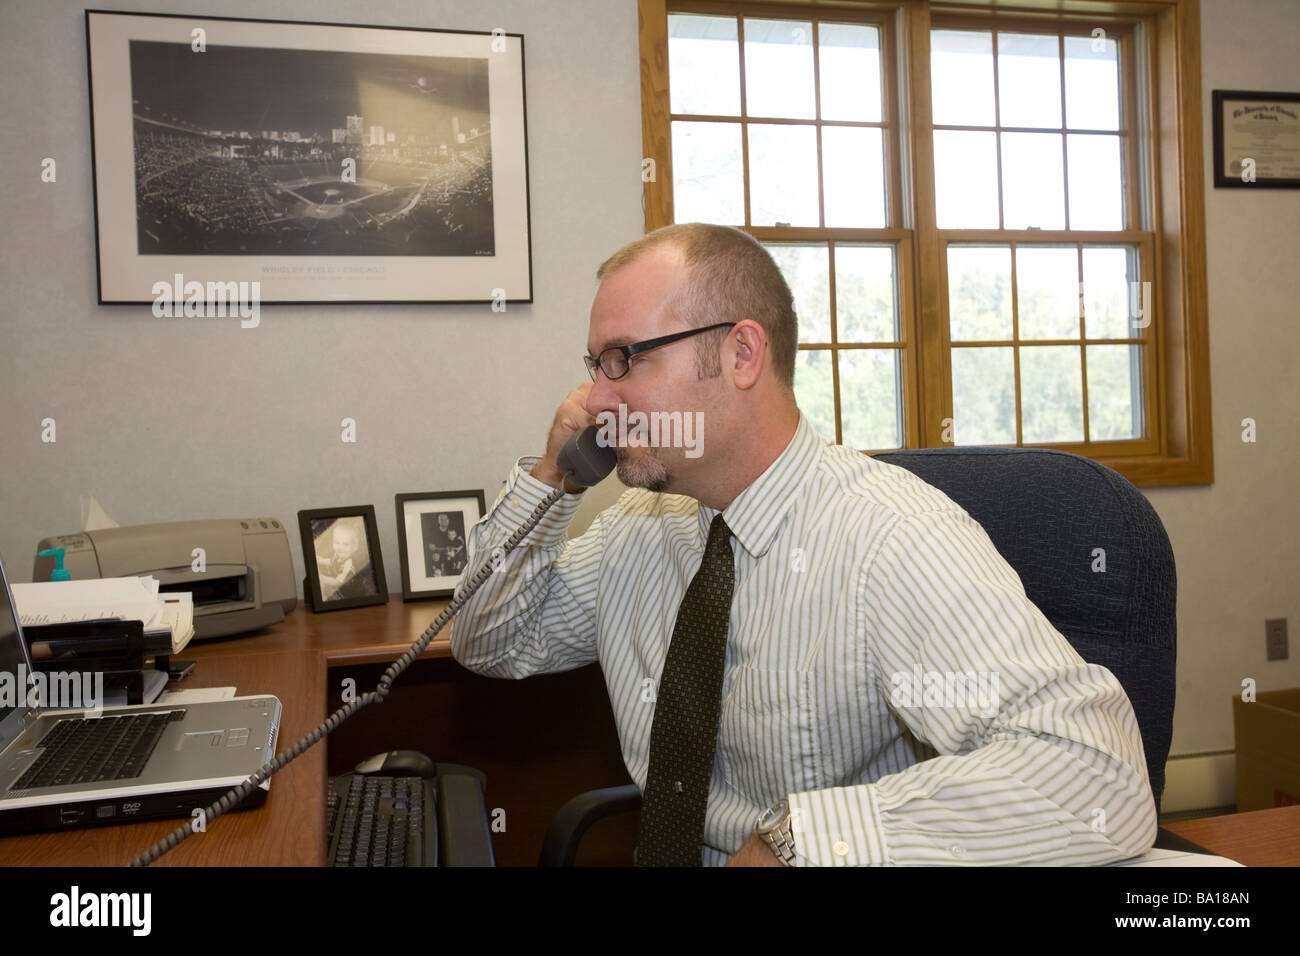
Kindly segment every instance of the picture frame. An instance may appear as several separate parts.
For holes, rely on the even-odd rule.
[[[1212,95],[1213,158],[1215,188],[1267,188],[1300,189],[1300,92],[1280,92],[1213,90]]]
[[[318,613],[356,607],[386,604],[389,598],[374,508],[371,504],[298,511],[298,517],[306,574],[304,596],[311,610]]]
[[[522,34],[415,28],[86,10],[99,303],[152,304],[155,316],[248,314],[248,301],[259,304],[497,303],[533,301]]]
[[[397,494],[395,502],[402,581],[403,601],[411,601],[450,598],[467,562],[467,532],[485,513],[485,499],[483,490],[451,491]]]

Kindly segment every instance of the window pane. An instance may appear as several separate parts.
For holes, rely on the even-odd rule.
[[[1077,252],[1074,248],[1021,247],[1016,249],[1016,275],[1019,335],[1021,339],[1054,339],[1075,338],[1079,337],[1079,288]]]
[[[1121,170],[1120,137],[1116,135],[1067,134],[1070,228],[1085,230],[1123,229],[1123,186]]]
[[[1064,41],[1065,49],[1066,121],[1069,128],[1084,129],[1115,130],[1119,127],[1118,63],[1118,45],[1114,39],[1066,37]]]
[[[934,131],[937,221],[939,228],[999,228],[998,208],[996,146],[993,132]]]
[[[672,126],[673,183],[674,217],[677,222],[695,221],[735,225],[744,225],[744,193],[740,133],[740,125],[733,123],[703,123],[675,121]]]
[[[1011,256],[1009,247],[948,246],[948,272],[950,335],[951,341],[1009,340],[1012,336],[1011,281]]]
[[[1088,247],[1083,250],[1083,277],[1086,332],[1089,339],[1112,338],[1124,338],[1140,334],[1140,328],[1130,328],[1130,319],[1140,320],[1144,307],[1150,304],[1142,302],[1140,285],[1136,287],[1130,286],[1130,282],[1137,282],[1136,263],[1130,269],[1130,260],[1135,258],[1127,248]]]
[[[670,98],[672,112],[720,115],[739,115],[740,106],[737,25],[735,18],[668,14]]]
[[[878,28],[873,26],[821,23],[818,27],[821,115],[823,119],[879,122],[882,118],[881,95],[880,39]]]
[[[936,30],[931,33],[931,67],[933,110],[933,122],[938,125],[993,126],[995,121],[992,44],[991,32],[948,31]]]
[[[1020,353],[1022,411],[1022,439],[1024,443],[1070,442],[1083,440],[1082,399],[1082,374],[1079,348],[1069,346],[1023,347]]]
[[[895,349],[853,349],[838,351],[843,445],[861,450],[874,450],[900,447],[902,443],[900,414],[901,400],[900,351]]]
[[[808,350],[797,350],[794,386],[797,404],[816,432],[834,442],[836,434],[830,350]]]
[[[825,223],[827,227],[883,228],[886,224],[885,217],[883,150],[882,130],[874,127],[822,127],[822,151],[824,171]]]
[[[999,120],[1002,127],[1061,127],[1059,37],[1042,35],[998,33],[998,54]]]
[[[748,124],[751,219],[754,226],[770,226],[783,223],[793,226],[818,226],[818,183],[815,126]]]
[[[1143,437],[1141,387],[1141,346],[1104,345],[1087,347],[1089,428],[1091,441],[1136,439]]]
[[[775,260],[792,292],[798,323],[800,343],[831,343],[829,292],[829,254],[827,245],[764,243],[765,247]]]
[[[893,247],[843,245],[837,243],[835,251],[836,309],[838,338],[839,342],[895,342],[899,339],[894,271],[894,251]],[[873,448],[894,447],[883,445],[864,446]]]
[[[744,34],[746,111],[749,116],[814,119],[815,111],[811,22],[744,18]]]
[[[1011,347],[953,348],[952,353],[954,443],[962,445],[985,444],[1014,444],[1016,440],[1014,408],[1014,368]]]
[[[1004,227],[1008,229],[1065,229],[1064,180],[1060,134],[1020,133],[1003,133],[1002,138],[1002,178],[1004,209]]]

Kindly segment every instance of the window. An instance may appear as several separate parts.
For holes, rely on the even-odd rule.
[[[1211,481],[1199,99],[1195,2],[1169,0],[1126,13],[1122,3],[1075,2],[1068,13],[1002,15],[953,3],[785,4],[641,0],[644,141],[656,175],[646,186],[647,230],[675,221],[710,221],[743,227],[769,249],[790,282],[801,324],[795,393],[818,431],[863,451],[956,444],[1040,445],[1088,455],[1147,485]]]

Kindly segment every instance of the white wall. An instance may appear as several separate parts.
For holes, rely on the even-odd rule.
[[[207,517],[274,516],[289,524],[297,568],[302,568],[296,521],[298,509],[369,503],[376,509],[390,588],[400,588],[393,496],[397,493],[480,488],[492,499],[515,457],[540,451],[555,407],[587,374],[581,362],[595,268],[611,252],[642,233],[636,3],[599,1],[382,0],[364,5],[336,0],[240,0],[96,4],[117,9],[489,31],[496,27],[524,34],[535,302],[494,313],[489,306],[263,306],[260,328],[240,329],[238,321],[157,319],[147,306],[97,306],[83,7],[69,0],[8,0],[0,8],[0,115],[6,118],[0,160],[10,187],[0,191],[4,289],[0,309],[3,474],[0,478],[0,549],[13,580],[28,580],[37,539],[80,529],[80,494],[92,494],[121,525]],[[40,421],[49,416],[58,424],[55,444],[40,441]],[[56,158],[57,183],[39,181],[41,159]],[[341,442],[340,419],[356,419],[358,442]]]
[[[236,322],[155,320],[146,307],[97,307],[82,4],[62,0],[10,0],[0,7],[0,110],[6,124],[0,157],[9,187],[0,191],[1,302],[0,547],[15,580],[27,580],[37,538],[79,528],[79,494],[92,492],[119,523],[272,514],[292,524],[299,509],[358,503],[375,504],[390,581],[396,587],[398,568],[392,497],[396,492],[483,487],[490,500],[515,456],[539,451],[555,405],[578,382],[595,265],[641,230],[639,83],[635,0],[377,0],[362,7],[342,0],[237,0],[100,5],[119,9],[481,30],[499,26],[525,35],[535,302],[494,315],[486,306],[265,307],[260,328],[243,331]],[[1216,481],[1211,487],[1152,490],[1149,495],[1171,534],[1179,569],[1179,691],[1174,754],[1232,748],[1231,697],[1249,676],[1264,690],[1300,684],[1300,647],[1282,664],[1264,661],[1263,619],[1289,617],[1293,643],[1300,645],[1300,506],[1295,495],[1300,471],[1300,343],[1296,304],[1300,299],[1300,191],[1212,189],[1209,95],[1214,88],[1296,90],[1300,55],[1300,5],[1290,0],[1202,0],[1202,41],[1206,198]],[[39,182],[39,164],[46,155],[58,159],[58,184]],[[358,421],[359,442],[341,443],[338,423],[345,415]],[[39,422],[49,416],[58,422],[57,444],[41,443]],[[1258,422],[1258,442],[1242,444],[1240,421],[1249,416]]]
[[[1213,414],[1215,481],[1211,487],[1152,489],[1147,493],[1171,536],[1178,569],[1178,693],[1172,754],[1233,748],[1231,700],[1245,678],[1254,678],[1261,690],[1300,686],[1300,373],[1300,191],[1213,188],[1211,91],[1220,89],[1300,92],[1300,5],[1292,0],[1202,0],[1201,36],[1211,379]],[[1292,657],[1280,663],[1265,660],[1264,620],[1288,617]],[[1241,421],[1249,416],[1257,422],[1257,442],[1243,444]]]

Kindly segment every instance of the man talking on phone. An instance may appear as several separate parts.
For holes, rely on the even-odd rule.
[[[457,661],[483,675],[516,679],[600,662],[628,770],[643,794],[637,865],[1097,864],[1139,855],[1155,841],[1156,814],[1139,731],[1129,700],[1109,670],[1085,662],[1039,612],[981,527],[945,495],[909,473],[818,437],[797,407],[793,386],[797,331],[790,290],[769,254],[748,234],[725,227],[687,223],[656,230],[620,250],[599,268],[585,358],[592,379],[572,391],[556,412],[543,457],[520,459],[488,515],[469,533],[469,572],[478,568],[564,479],[556,459],[569,437],[592,424],[639,420],[665,425],[618,438],[618,476],[630,489],[573,541],[566,534],[582,490],[566,484],[567,492],[462,609],[450,638]],[[698,423],[692,443],[671,440],[678,421]],[[911,691],[946,679],[949,692],[934,699]]]

